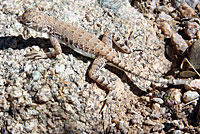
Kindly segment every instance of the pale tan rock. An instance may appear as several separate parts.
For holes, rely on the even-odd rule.
[[[177,33],[174,32],[171,37],[171,43],[173,47],[174,47],[178,54],[181,54],[185,52],[185,51],[188,47],[187,43],[186,42],[182,37],[182,36]]]
[[[183,17],[190,18],[197,16],[197,15],[194,9],[190,7],[187,3],[184,2],[184,4],[183,2],[179,8],[179,12],[180,11]]]

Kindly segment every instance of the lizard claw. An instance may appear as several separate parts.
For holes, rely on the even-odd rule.
[[[34,53],[25,54],[24,56],[26,57],[24,58],[28,60],[33,59],[44,59],[48,58],[47,54],[41,54],[37,52],[32,52]]]

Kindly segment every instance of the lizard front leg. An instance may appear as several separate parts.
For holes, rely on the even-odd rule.
[[[29,59],[44,59],[49,58],[56,57],[56,55],[58,55],[62,53],[62,49],[58,39],[56,37],[52,36],[50,36],[50,41],[55,50],[52,52],[48,52],[43,55],[38,53],[33,53],[24,55]]]

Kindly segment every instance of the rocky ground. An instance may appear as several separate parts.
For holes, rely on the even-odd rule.
[[[185,61],[182,68],[181,63],[186,57],[198,71],[200,62],[198,58],[199,52],[200,32],[199,17],[200,5],[198,0],[182,0],[177,1],[173,0],[149,0],[145,1],[137,0],[60,0],[55,1],[39,0],[30,0],[26,1],[14,0],[0,0],[0,112],[0,132],[5,134],[10,133],[79,133],[83,134],[90,133],[152,133],[156,134],[161,133],[171,133],[175,134],[190,133],[200,133],[200,113],[198,100],[200,91],[198,76]],[[108,105],[104,105],[104,100],[106,96],[106,90],[98,85],[88,77],[88,69],[93,60],[80,55],[68,48],[63,48],[63,53],[56,58],[35,60],[37,59],[28,59],[25,55],[35,51],[44,52],[53,50],[47,35],[24,27],[15,19],[20,15],[28,8],[37,8],[50,15],[70,23],[75,23],[100,38],[107,27],[115,37],[120,37],[120,42],[128,45],[133,51],[130,55],[121,53],[121,57],[129,59],[130,63],[134,62],[134,66],[138,66],[142,72],[157,76],[170,78],[185,77],[193,79],[198,79],[187,85],[179,86],[155,84],[111,67],[104,68],[104,71],[110,74],[117,79],[116,86],[116,90],[109,94]]]

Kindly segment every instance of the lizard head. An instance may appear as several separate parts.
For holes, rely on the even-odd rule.
[[[29,9],[25,11],[22,15],[17,18],[18,22],[19,22],[24,25],[30,27],[34,26],[35,24],[36,26],[37,21],[38,21],[36,17],[39,15],[39,11],[35,9]]]
[[[40,11],[36,9],[27,9],[22,15],[17,18],[18,22],[19,22],[27,27],[28,27],[40,32],[49,32],[50,30],[50,29],[47,24],[46,21],[48,21],[44,18],[48,15],[45,15]]]

